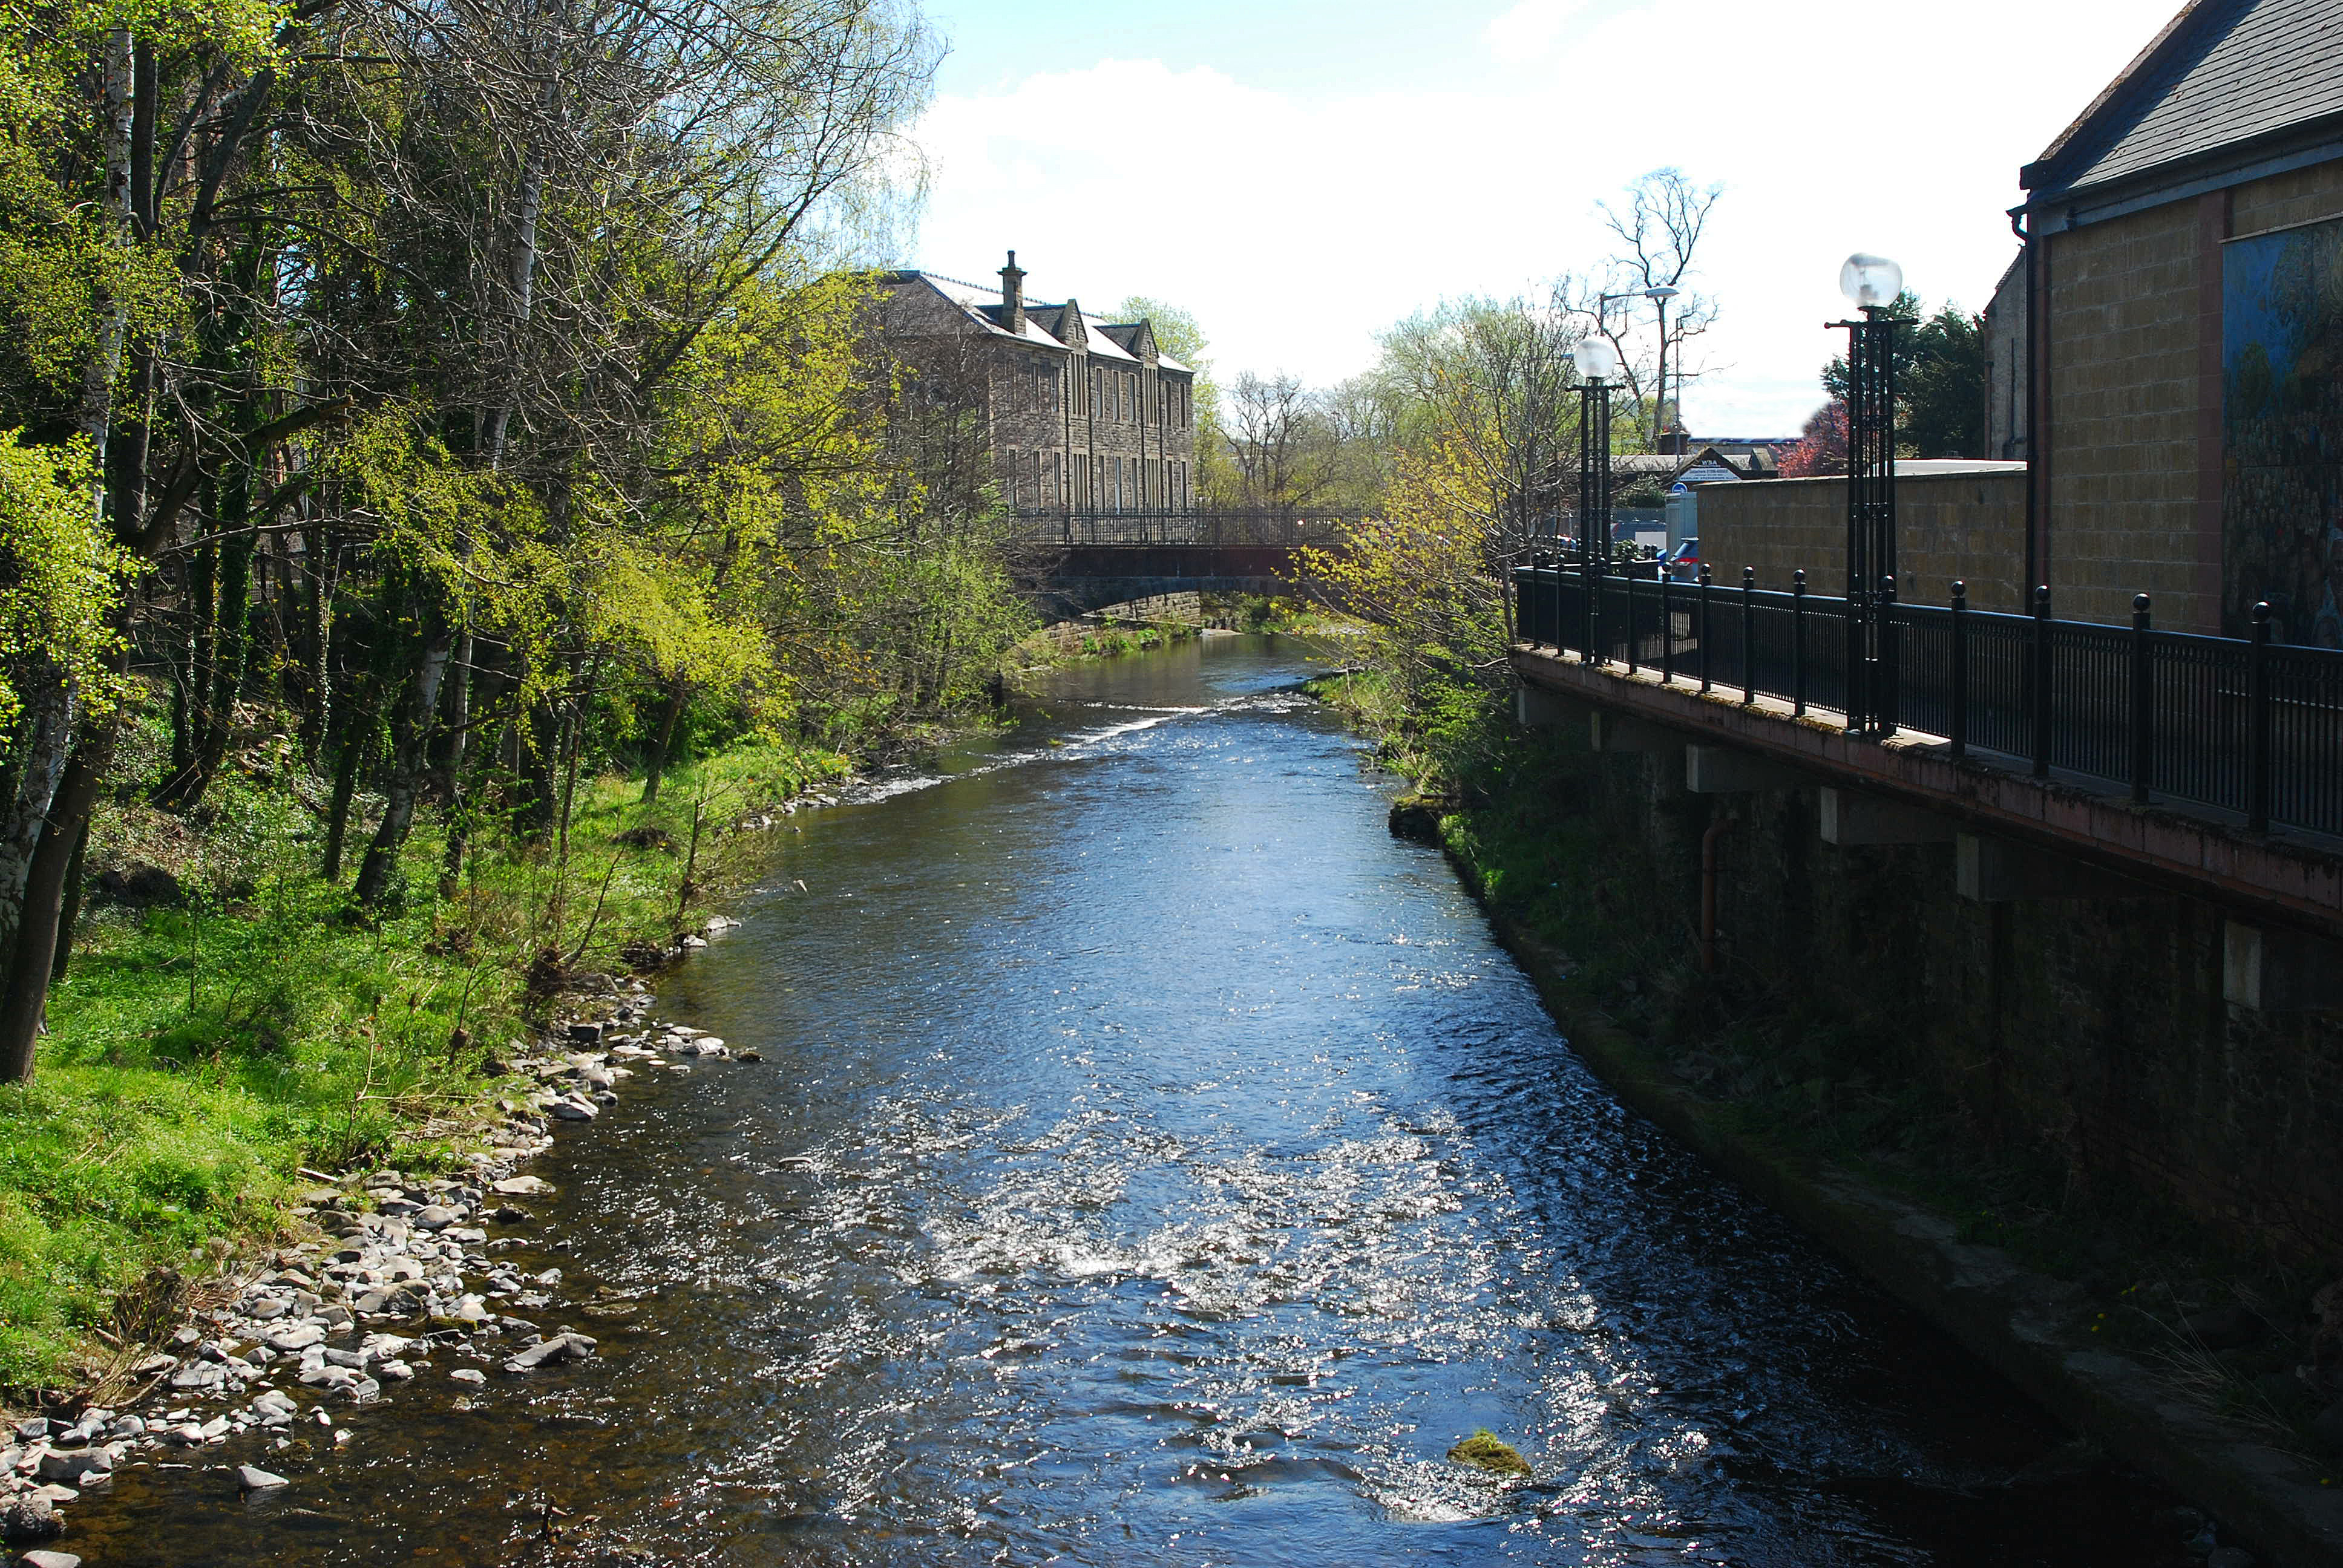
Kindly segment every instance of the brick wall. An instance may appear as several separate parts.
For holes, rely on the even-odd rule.
[[[2024,541],[2025,474],[2006,474],[1904,476],[1897,478],[1899,597],[1906,602],[1946,604],[1953,580],[1965,579],[1972,608],[2018,611],[2024,608],[2019,584]],[[1787,588],[1795,568],[1806,570],[1810,590],[1834,595],[1845,592],[1846,491],[1844,478],[1755,481],[1700,487],[1698,506],[1702,550],[1719,581],[1738,582],[1743,566],[1755,566],[1760,588]]]
[[[2060,614],[2079,618],[2125,620],[2135,592],[2152,595],[2159,625],[2208,632],[2221,631],[2219,345],[2221,240],[2343,215],[2343,159],[2047,236],[2048,329],[2047,550]]]
[[[2049,573],[2060,616],[2102,621],[2128,620],[2133,595],[2149,592],[2163,625],[2207,630],[2218,623],[2217,594],[2207,597],[2198,568],[2199,216],[2195,201],[2179,201],[2048,237],[2049,248]]]

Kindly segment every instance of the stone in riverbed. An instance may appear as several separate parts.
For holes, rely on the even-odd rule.
[[[39,1461],[36,1473],[42,1481],[58,1483],[78,1482],[85,1473],[95,1472],[110,1473],[113,1467],[113,1456],[105,1449],[95,1449],[47,1453]]]
[[[327,1337],[326,1329],[318,1323],[306,1322],[270,1332],[265,1338],[271,1348],[281,1352],[295,1352],[322,1342]],[[182,1387],[175,1373],[174,1385]]]
[[[61,1533],[64,1526],[50,1499],[45,1495],[35,1493],[13,1501],[0,1511],[0,1536],[11,1543],[50,1539]]]
[[[498,1181],[491,1185],[497,1193],[509,1196],[528,1196],[542,1194],[553,1191],[552,1184],[537,1176],[525,1174]]]
[[[558,1119],[573,1121],[591,1121],[598,1114],[598,1108],[589,1102],[579,1099],[564,1098],[552,1101],[546,1108],[548,1113]]]
[[[568,1028],[568,1038],[573,1043],[590,1046],[599,1044],[603,1037],[604,1025],[597,1022],[573,1022]]]
[[[17,1568],[80,1568],[82,1559],[73,1553],[43,1549],[35,1549],[23,1553],[16,1561]]]
[[[277,1489],[289,1485],[287,1479],[246,1463],[238,1467],[238,1483],[240,1489],[247,1492]]]
[[[487,1381],[486,1372],[475,1368],[459,1368],[453,1371],[448,1374],[451,1381],[472,1384],[483,1384]]]
[[[413,1223],[425,1230],[437,1232],[445,1230],[462,1217],[458,1211],[440,1204],[431,1204],[418,1211],[412,1217]]]

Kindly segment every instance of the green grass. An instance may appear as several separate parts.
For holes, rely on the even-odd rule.
[[[751,743],[671,772],[657,806],[640,807],[637,779],[581,779],[568,849],[501,840],[483,845],[453,900],[434,897],[442,843],[435,826],[418,830],[402,859],[400,904],[376,921],[318,877],[315,780],[223,779],[194,823],[125,801],[109,804],[93,831],[94,862],[136,858],[167,865],[188,889],[184,903],[139,910],[97,905],[85,913],[69,976],[54,990],[35,1082],[0,1090],[0,1384],[16,1392],[86,1376],[110,1346],[163,1328],[172,1282],[280,1227],[305,1166],[333,1172],[365,1162],[434,1171],[455,1162],[457,1133],[501,1081],[484,1071],[549,1003],[527,990],[530,964],[550,950],[575,973],[627,970],[628,944],[669,941],[679,930],[695,810],[702,819],[690,905],[701,911],[743,884],[763,853],[763,835],[728,829],[741,814],[845,774],[843,756],[782,745]],[[672,847],[623,847],[616,835],[646,825],[668,833]]]

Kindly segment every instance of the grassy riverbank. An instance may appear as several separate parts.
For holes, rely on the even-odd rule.
[[[0,1090],[0,1382],[15,1391],[79,1380],[85,1356],[166,1328],[185,1276],[277,1227],[302,1166],[331,1171],[370,1161],[417,1172],[446,1166],[461,1113],[494,1097],[508,1045],[568,987],[602,990],[605,976],[648,965],[753,874],[767,837],[735,826],[769,806],[846,775],[849,759],[819,748],[750,742],[670,772],[658,803],[640,805],[640,779],[580,778],[567,839],[482,845],[451,899],[435,897],[443,845],[435,829],[418,829],[401,858],[402,896],[373,920],[317,873],[322,786],[281,768],[248,767],[221,785],[193,820],[118,799],[94,824],[88,905],[68,975],[55,990],[35,1082]]]
[[[1495,705],[1433,716],[1404,713],[1373,672],[1315,682],[1312,690],[1376,735],[1383,760],[1423,790],[1412,821],[1441,845],[1497,921],[1532,954],[1548,1000],[1573,1036],[1601,1034],[1605,1075],[1623,1074],[1676,1108],[1702,1138],[1788,1181],[1855,1183],[1936,1215],[1959,1243],[1993,1245],[2067,1292],[2058,1316],[2078,1347],[2125,1351],[2157,1371],[2171,1395],[2228,1422],[2235,1432],[2321,1462],[2336,1455],[2338,1436],[2314,1427],[2323,1402],[2295,1372],[2317,1358],[2304,1304],[2324,1282],[2235,1243],[2135,1190],[2076,1181],[2052,1149],[1979,1122],[1953,1085],[1909,1068],[1895,1020],[1838,1016],[1814,1005],[1795,980],[1731,965],[1704,975],[1687,913],[1698,896],[1601,810],[1607,766],[1574,731],[1518,729]]]

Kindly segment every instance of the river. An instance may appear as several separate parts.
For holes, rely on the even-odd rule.
[[[664,982],[659,1010],[764,1056],[646,1081],[535,1167],[556,1184],[529,1264],[565,1269],[564,1292],[638,1301],[590,1362],[469,1391],[437,1369],[342,1420],[352,1439],[249,1503],[217,1471],[133,1469],[75,1513],[69,1545],[96,1568],[125,1563],[2161,1563],[2184,1562],[2170,1497],[2089,1459],[2005,1383],[1616,1101],[1573,1055],[1439,855],[1386,834],[1388,791],[1352,735],[1292,689],[1309,671],[1291,644],[1228,638],[1059,673],[1025,725],[786,829],[746,922]],[[1483,1426],[1519,1446],[1536,1474],[1507,1487],[1443,1457]]]

